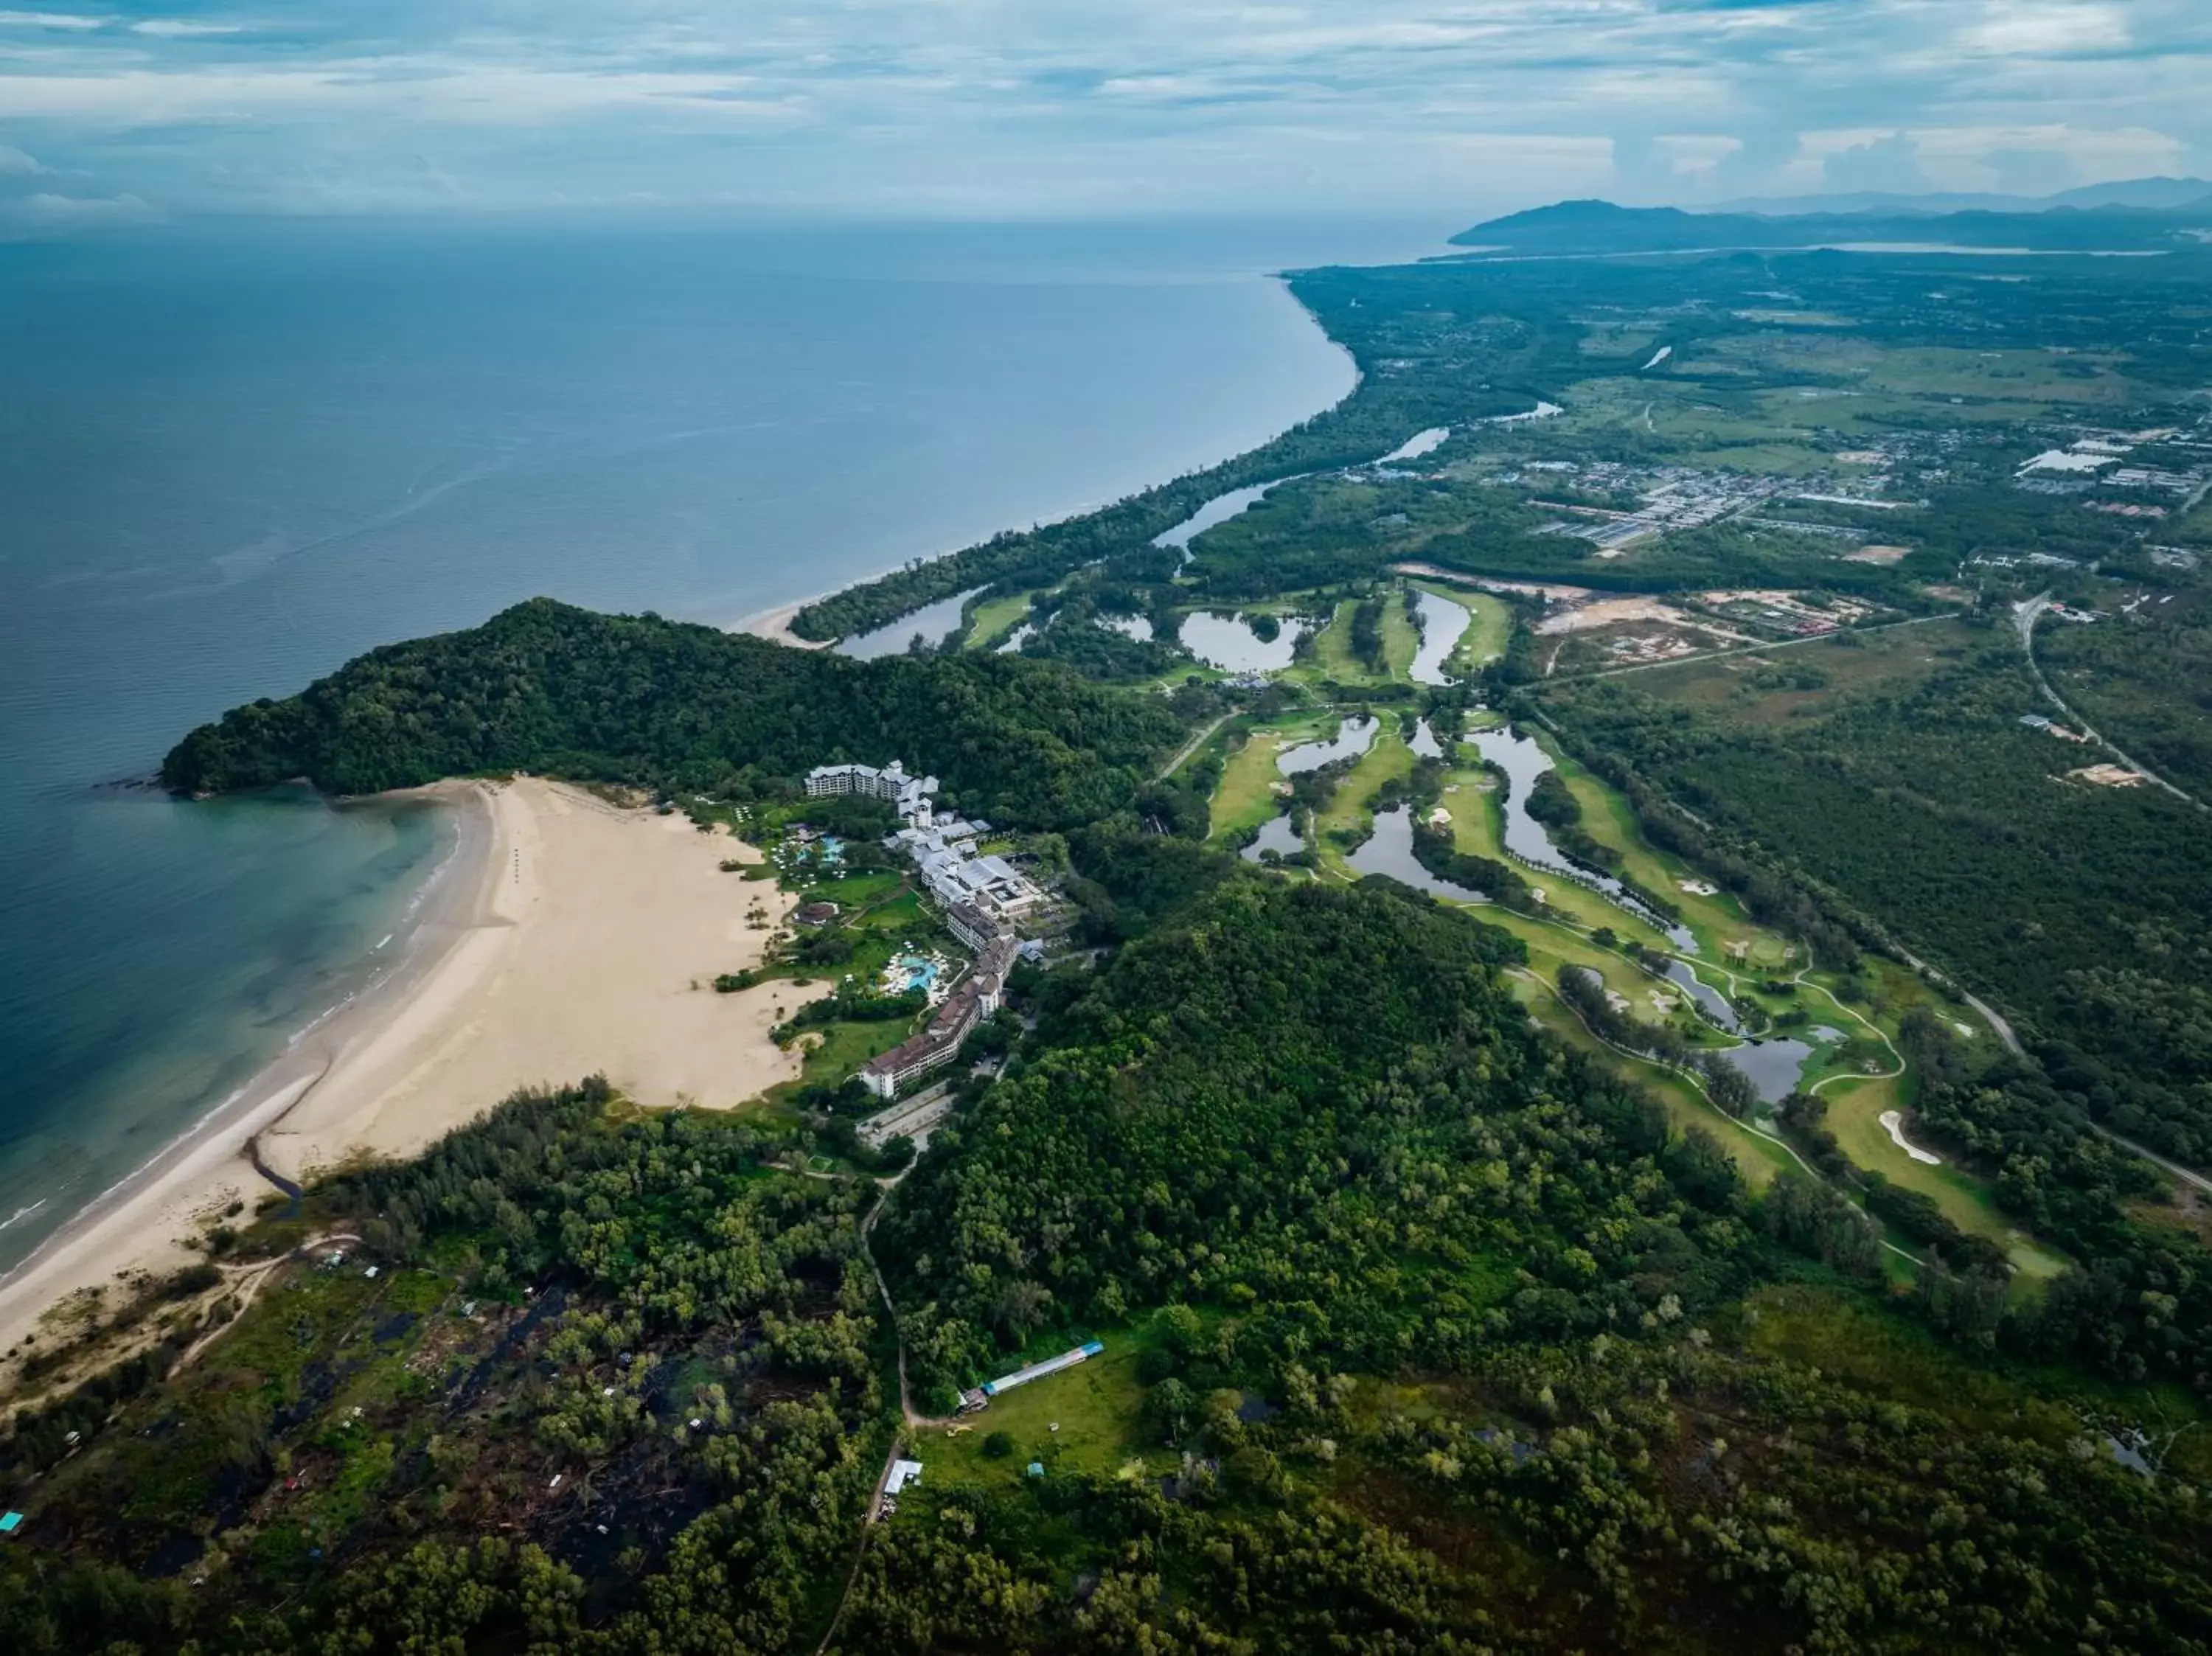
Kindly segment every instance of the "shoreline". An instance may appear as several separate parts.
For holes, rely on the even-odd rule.
[[[306,1186],[348,1164],[410,1156],[527,1087],[568,1085],[596,1072],[647,1107],[734,1107],[799,1072],[800,1055],[775,1047],[769,1032],[793,1004],[830,991],[827,982],[803,990],[779,979],[731,996],[712,991],[714,975],[757,963],[795,897],[721,871],[722,860],[757,861],[761,852],[720,833],[700,833],[687,817],[613,805],[578,788],[521,776],[507,782],[447,781],[410,792],[455,804],[456,846],[425,883],[402,959],[368,986],[302,1029],[256,1077],[64,1225],[0,1282],[0,1354],[12,1350],[75,1296],[147,1272],[159,1277],[208,1258],[182,1246],[242,1203],[241,1220],[267,1198],[283,1199],[279,1179]]]
[[[490,918],[503,844],[491,787],[483,782],[449,780],[383,797],[428,796],[459,804],[456,846],[424,882],[399,962],[292,1034],[283,1052],[138,1168],[102,1191],[0,1277],[0,1361],[72,1295],[144,1272],[163,1274],[205,1258],[179,1245],[236,1199],[251,1213],[264,1196],[283,1196],[276,1179],[307,1181],[347,1158],[331,1136],[360,1125],[372,1129],[351,1148],[375,1156],[410,1156],[468,1119],[445,1120],[433,1131],[380,1131],[374,1112],[331,1119],[325,1101],[349,1078],[345,1072],[453,970],[471,938],[510,921]],[[830,650],[838,640],[805,640],[790,630],[791,621],[806,606],[895,571],[896,564],[819,593],[757,611],[719,627],[804,650]],[[1364,379],[1354,357],[1291,293],[1285,272],[1268,271],[1261,279],[1291,300],[1321,340],[1349,367],[1349,385],[1319,409],[1291,417],[1255,448],[1357,397]],[[1094,500],[1034,520],[1031,530],[1076,519],[1104,508]],[[1254,452],[1246,447],[1191,468],[1202,471]],[[478,1099],[469,1116],[491,1108],[507,1094]],[[980,542],[966,542],[934,555],[951,556]]]
[[[1328,334],[1314,312],[1296,296],[1286,270],[1261,272],[1261,280],[1288,300],[1315,331],[1325,347],[1340,358],[1349,373],[1349,383],[1338,397],[1309,413],[1297,416],[1251,446],[1198,464],[1179,473],[1103,501],[1094,500],[1035,519],[1022,532],[1032,532],[1078,520],[1199,473],[1211,470],[1251,455],[1304,424],[1348,405],[1364,386],[1365,375],[1352,349]],[[896,562],[805,597],[749,613],[733,621],[709,623],[726,632],[750,635],[803,650],[832,649],[844,640],[811,640],[800,638],[790,630],[790,622],[800,610],[853,588],[867,585],[916,562],[934,562],[990,543],[988,535]],[[1285,476],[1261,487],[1269,488],[1294,479]]]
[[[790,623],[800,610],[835,593],[824,592],[779,606],[761,610],[723,626],[720,630],[753,636],[805,651],[830,649],[838,640],[811,640],[800,638],[790,630]]]
[[[456,842],[417,891],[401,956],[387,970],[293,1033],[283,1051],[225,1099],[187,1126],[138,1167],[106,1188],[0,1277],[0,1354],[14,1350],[58,1306],[88,1288],[106,1289],[125,1277],[173,1271],[204,1257],[180,1246],[202,1216],[241,1199],[250,1214],[263,1195],[280,1192],[252,1166],[248,1146],[283,1119],[329,1071],[355,1030],[407,998],[460,939],[457,914],[472,906],[490,870],[489,811],[480,784],[448,781],[380,797],[429,798],[454,807]]]

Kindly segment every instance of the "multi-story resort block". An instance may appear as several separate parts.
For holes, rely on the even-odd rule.
[[[974,968],[936,1010],[925,1030],[868,1063],[859,1073],[863,1084],[880,1097],[890,1098],[912,1082],[951,1061],[975,1026],[998,1010],[1007,973],[1025,948],[1012,922],[1046,901],[1044,892],[999,855],[976,856],[977,841],[990,831],[988,822],[937,815],[938,778],[914,776],[897,760],[881,768],[855,763],[817,767],[805,779],[809,797],[860,796],[892,802],[903,825],[885,844],[913,859],[956,937],[977,953]]]
[[[1018,955],[1020,943],[1012,933],[1000,932],[983,946],[971,971],[937,1009],[926,1029],[866,1064],[859,1073],[862,1083],[874,1095],[887,1100],[915,1080],[950,1063],[975,1027],[1000,1009],[1006,978]]]
[[[827,765],[815,767],[805,779],[808,797],[858,796],[891,802],[903,821],[927,827],[933,814],[932,800],[940,786],[935,776],[915,778],[896,760],[881,768],[859,764]]]

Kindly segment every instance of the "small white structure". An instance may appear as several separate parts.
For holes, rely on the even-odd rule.
[[[907,1485],[920,1483],[924,1469],[922,1463],[913,1459],[900,1459],[894,1460],[883,1492],[886,1497],[896,1497]]]
[[[1030,1366],[985,1384],[980,1389],[986,1398],[994,1398],[1015,1387],[1074,1366],[1103,1352],[1103,1343],[1094,1340],[1048,1360]]]

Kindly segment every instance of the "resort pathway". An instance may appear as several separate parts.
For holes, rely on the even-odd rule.
[[[1915,970],[1930,975],[1939,986],[1948,990],[1985,1020],[2003,1046],[2014,1056],[2025,1056],[2024,1047],[2007,1019],[1939,969],[1932,967],[1893,940],[1893,945],[1900,957]]]

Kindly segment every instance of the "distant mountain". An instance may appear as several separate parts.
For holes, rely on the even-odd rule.
[[[2063,207],[2090,209],[2116,207],[2160,211],[2189,206],[2212,196],[2212,179],[2160,176],[2087,185],[2044,197],[1966,192],[1905,193],[1867,191],[1784,197],[1746,198],[1716,203],[1710,211],[1774,215],[1875,212],[1937,215],[1960,211],[2037,212]]]
[[[1457,246],[1503,248],[1516,253],[1582,254],[1732,248],[1764,249],[1888,243],[1939,244],[1987,248],[2022,247],[2043,251],[2155,251],[2200,244],[2195,231],[2212,227],[2212,190],[2201,199],[2159,211],[2122,206],[2055,206],[2035,211],[1833,211],[1789,215],[1686,211],[1675,208],[1630,208],[1600,200],[1568,201],[1486,221],[1450,239]]]

